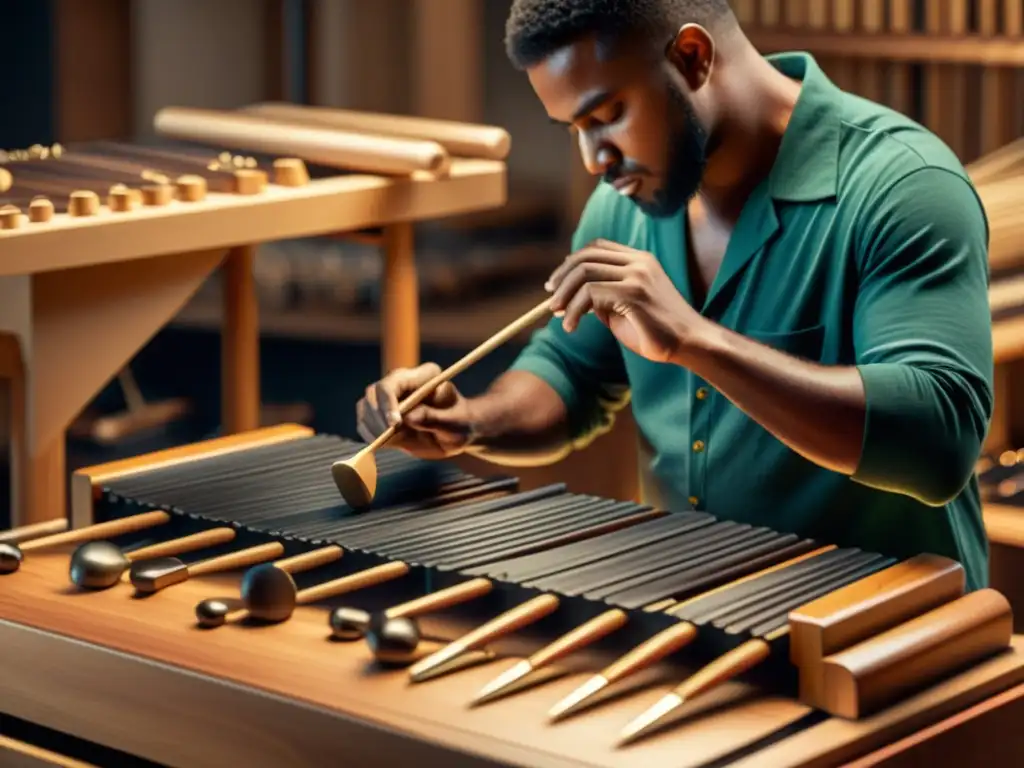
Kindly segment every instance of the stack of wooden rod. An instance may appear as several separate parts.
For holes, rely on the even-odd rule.
[[[990,262],[993,273],[1024,267],[1024,139],[1019,139],[967,165],[967,169],[981,197],[988,216],[990,228]]]
[[[236,111],[172,107],[164,108],[155,116],[154,127],[159,135],[177,140],[219,144],[247,151],[278,153],[287,149],[290,154],[307,161],[346,170],[384,175],[406,175],[422,171],[442,178],[450,173],[452,157],[505,161],[510,150],[509,133],[500,127],[466,124],[413,117],[278,103],[262,103]]]

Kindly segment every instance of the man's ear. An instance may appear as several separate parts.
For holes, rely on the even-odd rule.
[[[691,23],[681,27],[666,49],[666,58],[686,83],[691,91],[698,91],[710,77],[716,53],[714,40],[706,29],[699,24]]]

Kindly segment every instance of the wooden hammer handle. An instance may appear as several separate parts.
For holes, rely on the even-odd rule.
[[[48,547],[77,543],[114,537],[145,529],[168,522],[171,515],[164,511],[152,511],[68,531],[32,540],[20,545],[23,552],[31,551]]]
[[[493,589],[493,584],[489,579],[477,578],[404,603],[387,610],[385,615],[389,618],[409,617],[447,608],[487,594]]]
[[[660,632],[632,650],[604,669],[600,674],[610,683],[614,682],[650,666],[693,641],[697,635],[697,628],[689,622],[682,622]]]
[[[330,545],[322,548],[283,559],[274,563],[275,567],[288,573],[298,573],[336,561],[343,556],[343,549],[335,545]]]
[[[404,415],[420,404],[442,384],[463,372],[494,350],[540,321],[551,312],[550,299],[545,300],[515,320],[457,361],[422,385],[399,404],[399,412]],[[369,451],[375,451],[389,441],[396,433],[399,425],[392,425],[374,440],[369,447]]]
[[[296,604],[308,604],[323,599],[374,586],[405,575],[409,570],[409,566],[400,562],[391,562],[353,574],[326,582],[300,591],[296,597]]]
[[[126,553],[126,558],[131,562],[161,557],[174,556],[232,541],[237,535],[234,528],[223,527],[202,531],[191,535],[145,547]]]
[[[280,542],[270,542],[205,560],[188,566],[189,577],[211,574],[249,566],[269,560],[282,554],[285,549]]]

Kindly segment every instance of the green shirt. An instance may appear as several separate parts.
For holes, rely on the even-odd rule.
[[[949,556],[965,565],[970,590],[987,585],[988,549],[974,472],[993,407],[993,354],[988,296],[987,223],[981,204],[956,156],[929,131],[896,112],[839,90],[807,54],[791,53],[768,58],[779,70],[804,83],[772,172],[746,202],[701,313],[722,326],[795,356],[830,366],[857,366],[866,388],[867,416],[859,468],[853,478],[825,469],[797,455],[708,384],[680,366],[650,362],[624,348],[592,313],[569,335],[556,319],[535,334],[512,368],[534,373],[556,389],[568,408],[577,448],[607,430],[616,411],[630,402],[640,436],[644,500],[670,510],[697,508],[725,518],[815,537],[824,543],[858,547],[905,558],[924,551]],[[574,250],[600,237],[654,254],[680,293],[692,302],[687,272],[686,212],[661,220],[649,217],[607,185],[601,184],[588,202],[574,238]]]

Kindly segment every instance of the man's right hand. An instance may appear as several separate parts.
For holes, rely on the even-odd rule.
[[[437,364],[427,363],[412,369],[397,369],[366,389],[364,396],[357,405],[357,432],[369,443],[393,424],[402,424],[389,445],[426,459],[448,458],[463,452],[472,441],[472,424],[467,401],[450,381],[442,384],[420,404],[402,417],[399,413],[399,403],[441,371]]]

